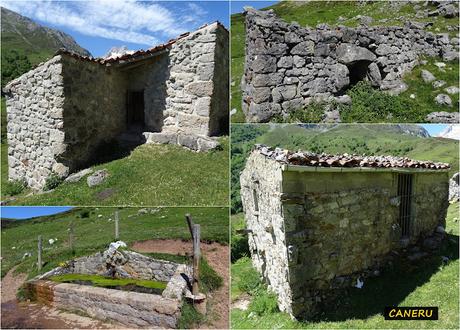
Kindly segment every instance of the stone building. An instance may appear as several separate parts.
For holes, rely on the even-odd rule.
[[[277,293],[279,308],[295,317],[311,317],[347,287],[355,286],[383,266],[392,251],[419,244],[428,249],[435,248],[443,238],[449,191],[448,164],[427,162],[387,156],[367,157],[344,155],[335,156],[273,149],[263,146],[257,146],[248,159],[240,178],[241,194],[253,264],[273,292]]]
[[[250,8],[245,8],[245,24],[246,30],[244,74],[241,81],[242,94],[242,108],[248,122],[266,122],[276,115],[283,115],[307,105],[314,100],[318,101],[335,100],[340,103],[347,103],[352,100],[346,95],[347,90],[361,80],[367,80],[376,88],[396,94],[406,90],[407,86],[402,80],[402,76],[418,64],[420,55],[440,56],[446,61],[458,59],[458,38],[450,38],[447,33],[435,34],[424,30],[425,23],[407,22],[404,27],[389,27],[360,25],[356,28],[341,26],[332,27],[325,24],[319,24],[316,28],[302,27],[294,22],[290,24],[277,17],[272,10],[260,11]]]
[[[228,32],[220,23],[216,22],[147,50],[108,59],[83,57],[63,50],[59,51],[53,58],[9,83],[5,88],[8,126],[8,159],[10,180],[25,180],[30,187],[39,189],[44,186],[47,178],[53,173],[63,177],[92,163],[99,150],[118,138],[140,139],[144,142],[179,144],[194,150],[205,151],[217,146],[216,136],[228,133]]]

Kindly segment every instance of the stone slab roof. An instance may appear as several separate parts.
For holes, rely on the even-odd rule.
[[[80,60],[84,61],[88,61],[105,65],[110,65],[113,63],[121,64],[125,62],[130,62],[147,58],[155,55],[159,52],[166,49],[170,48],[174,43],[188,36],[194,32],[186,32],[174,39],[172,39],[165,43],[153,47],[146,50],[142,49],[130,54],[125,54],[117,57],[111,58],[96,58],[85,56],[83,56],[63,48],[59,49],[54,56],[59,55],[67,55]],[[227,30],[223,24],[218,21],[216,21],[210,24],[205,24],[197,29],[196,31],[202,29],[211,25],[216,24],[222,27]]]
[[[384,156],[367,156],[344,154],[334,155],[322,153],[321,154],[305,151],[301,151],[293,152],[285,149],[277,148],[274,149],[264,145],[256,144],[254,150],[267,158],[274,160],[283,164],[314,167],[329,167],[350,168],[354,167],[365,168],[384,168],[393,169],[397,168],[414,169],[445,170],[450,169],[450,165],[446,163],[414,160],[406,157]]]

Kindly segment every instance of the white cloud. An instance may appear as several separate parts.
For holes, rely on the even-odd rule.
[[[99,1],[73,1],[69,2],[37,1],[1,1],[2,6],[8,8],[32,19],[36,19],[57,26],[65,27],[89,36],[95,36],[152,46],[159,43],[159,41],[175,37],[182,33],[195,28],[202,23],[207,11],[196,3],[183,3],[186,10],[172,11],[160,2],[139,2],[132,0],[101,0]]]

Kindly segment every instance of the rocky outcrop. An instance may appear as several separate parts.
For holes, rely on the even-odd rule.
[[[452,201],[456,201],[456,202],[460,201],[460,173],[456,172],[449,181],[449,200]]]
[[[326,24],[320,24],[315,28],[303,27],[296,23],[290,24],[276,17],[273,11],[259,11],[252,8],[245,8],[246,42],[245,68],[241,86],[243,93],[242,107],[248,122],[266,122],[276,115],[284,115],[309,103],[313,100],[329,100],[336,99],[357,82],[361,80],[367,80],[375,87],[393,94],[400,93],[408,88],[402,81],[403,74],[411,70],[418,62],[419,55],[452,57],[458,51],[458,44],[452,45],[447,34],[434,34],[426,31],[416,24],[407,24],[403,27],[385,27],[360,25],[356,28],[341,26],[331,27]]]

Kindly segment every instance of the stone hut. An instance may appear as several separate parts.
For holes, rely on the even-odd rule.
[[[361,80],[367,80],[376,88],[396,94],[408,89],[401,77],[418,64],[419,55],[440,56],[446,61],[458,59],[458,38],[450,38],[447,33],[435,34],[424,30],[425,23],[408,22],[402,27],[368,26],[364,24],[354,28],[339,25],[334,27],[320,23],[316,28],[302,27],[294,22],[290,24],[277,17],[272,10],[260,11],[246,6],[245,13],[246,39],[245,44],[245,66],[241,84],[242,92],[242,108],[248,122],[266,122],[276,115],[283,115],[307,105],[313,101],[324,101],[335,100],[340,103],[347,103],[351,101],[346,94],[347,90]]]
[[[146,142],[179,144],[194,150],[204,151],[213,148],[218,144],[216,136],[228,133],[228,32],[223,25],[217,22],[145,51],[140,51],[114,58],[95,58],[83,57],[64,50],[58,51],[53,58],[9,83],[5,88],[8,126],[8,159],[10,180],[25,180],[30,187],[39,189],[44,186],[47,178],[53,173],[63,177],[91,164],[97,152],[118,138]]]
[[[246,166],[241,175],[241,196],[248,234],[249,245],[253,264],[273,292],[277,293],[279,309],[299,318],[308,318],[320,311],[322,306],[342,292],[343,288],[355,286],[383,266],[393,251],[419,244],[424,248],[436,248],[443,238],[449,191],[448,174],[449,165],[387,156],[367,157],[344,155],[335,156],[273,149],[263,146],[257,146],[247,160]]]

